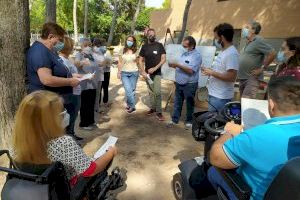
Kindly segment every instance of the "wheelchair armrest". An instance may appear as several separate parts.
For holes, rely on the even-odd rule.
[[[241,200],[249,200],[251,195],[251,189],[248,185],[236,171],[237,170],[229,170],[217,169],[218,171],[222,176],[228,185],[232,190],[235,194],[238,199]]]

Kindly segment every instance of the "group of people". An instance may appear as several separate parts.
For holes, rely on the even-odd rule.
[[[74,140],[81,140],[74,133],[74,126],[78,112],[80,111],[80,127],[89,130],[95,125],[94,112],[99,110],[99,105],[101,101],[101,91],[104,87],[104,103],[108,102],[109,67],[111,63],[111,57],[107,56],[104,41],[98,38],[91,41],[85,38],[81,43],[81,49],[73,59],[69,56],[73,53],[74,41],[70,38],[65,36],[66,32],[58,25],[54,23],[45,23],[42,29],[40,40],[33,43],[26,55],[27,61],[28,88],[29,94],[22,101],[17,112],[14,132],[13,147],[13,157],[20,166],[25,163],[40,164],[48,164],[55,161],[60,161],[66,166],[69,179],[72,185],[76,184],[78,176],[92,176],[103,170],[111,161],[117,153],[117,149],[113,146],[101,157],[96,160],[89,158],[77,144]],[[270,83],[268,91],[270,116],[276,117],[270,120],[266,124],[241,134],[242,127],[232,123],[227,124],[225,129],[228,134],[224,134],[214,145],[211,152],[211,162],[215,166],[227,169],[240,166],[240,170],[252,188],[254,196],[260,199],[271,180],[279,170],[279,166],[287,160],[286,154],[288,141],[292,137],[299,136],[300,112],[300,83],[300,37],[294,37],[283,41],[282,49],[277,55],[277,59],[282,63],[274,75],[282,77]],[[260,79],[264,71],[276,56],[275,50],[259,35],[261,28],[260,23],[254,22],[242,29],[242,37],[247,38],[247,43],[240,55],[233,44],[234,29],[232,25],[225,23],[217,25],[214,30],[214,43],[221,51],[217,56],[211,68],[202,65],[201,55],[196,49],[196,40],[191,36],[185,37],[182,43],[184,51],[177,63],[169,63],[169,67],[176,69],[176,87],[174,109],[170,126],[178,125],[184,100],[187,108],[185,124],[187,128],[191,127],[195,93],[198,87],[199,73],[209,76],[208,88],[209,98],[209,111],[219,111],[227,102],[231,101],[234,95],[234,85],[237,79],[240,84],[240,93],[242,97],[256,98]],[[156,114],[158,120],[163,121],[161,94],[161,67],[166,61],[166,52],[162,44],[156,41],[155,29],[149,29],[146,33],[147,39],[139,50],[135,36],[128,36],[123,49],[119,53],[118,76],[122,81],[126,94],[126,112],[131,113],[136,111],[136,99],[135,94],[137,82],[139,75],[143,76],[147,83],[150,97],[150,108],[146,115]],[[276,140],[277,156],[266,154],[266,149],[261,149],[266,145],[273,149]],[[210,175],[210,179],[213,184],[220,184],[212,168]],[[276,170],[272,170],[272,174],[268,174],[268,170],[264,166],[264,162],[270,166],[276,166]],[[263,177],[267,180],[265,185],[262,189],[257,185]],[[94,74],[93,78],[83,78],[88,73]]]
[[[64,106],[70,118],[69,123],[66,128],[67,133],[77,140],[83,139],[75,135],[74,126],[79,110],[80,112],[80,122],[79,126],[86,130],[91,130],[95,126],[94,111],[100,112],[100,104],[103,96],[103,106],[108,106],[108,90],[110,75],[110,67],[112,60],[110,54],[106,51],[105,40],[96,37],[92,42],[88,39],[81,40],[81,50],[75,54],[75,59],[71,56],[74,50],[74,41],[69,37],[65,36],[65,30],[55,23],[45,23],[42,29],[41,39],[33,43],[27,54],[27,66],[28,88],[29,93],[39,90],[48,90],[59,94],[64,100]],[[83,76],[88,73],[95,74],[92,78],[83,80]],[[101,96],[102,90],[104,95]]]

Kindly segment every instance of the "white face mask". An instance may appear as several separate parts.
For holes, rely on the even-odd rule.
[[[59,114],[63,116],[62,125],[62,127],[65,129],[68,125],[69,127],[70,120],[70,116],[68,112],[66,111],[68,110],[65,110],[61,113]]]

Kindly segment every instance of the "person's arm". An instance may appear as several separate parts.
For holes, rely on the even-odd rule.
[[[74,78],[67,78],[57,77],[52,75],[52,70],[46,67],[42,67],[37,70],[37,73],[42,84],[51,87],[57,87],[70,86],[74,87],[78,85],[80,82],[78,79]]]
[[[162,66],[166,61],[166,54],[162,54],[161,56],[161,60],[156,66],[149,69],[148,72],[150,74],[152,74],[160,68],[162,67]]]
[[[237,70],[231,69],[228,70],[224,73],[220,73],[213,70],[209,68],[203,68],[201,69],[203,74],[207,76],[212,76],[223,81],[228,82],[235,82],[237,75]]]
[[[264,60],[264,64],[263,65],[264,69],[265,69],[273,62],[276,57],[276,53],[274,49],[272,52],[267,55],[266,56]]]
[[[193,74],[194,72],[191,67],[186,66],[178,63],[174,64],[171,64],[170,62],[169,66],[173,68],[179,68],[183,71],[188,74]]]
[[[223,134],[222,136],[215,141],[211,149],[209,159],[211,164],[216,167],[224,169],[233,169],[237,167],[236,165],[231,162],[231,159],[230,161],[224,152],[223,147],[223,146],[227,140],[228,140],[234,137],[230,134]]]
[[[121,55],[119,55],[118,64],[117,65],[118,71],[117,76],[119,80],[121,77],[121,75],[122,67],[124,63]]]
[[[110,148],[104,155],[100,157],[96,160],[94,161],[96,165],[96,168],[93,173],[88,175],[89,176],[93,176],[101,172],[106,169],[106,168],[111,161],[117,153],[117,150],[115,146],[114,146]]]

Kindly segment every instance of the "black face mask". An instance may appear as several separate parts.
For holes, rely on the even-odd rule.
[[[155,36],[149,36],[149,40],[151,43],[155,42],[156,38]]]

